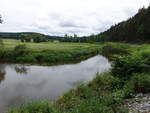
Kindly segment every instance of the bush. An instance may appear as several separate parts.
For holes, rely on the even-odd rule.
[[[0,52],[0,61],[5,61],[14,59],[13,58],[13,54],[11,50],[1,49]]]
[[[5,51],[2,49],[0,49],[0,59],[6,58],[4,57],[5,55]]]
[[[26,62],[29,63],[36,62],[36,59],[32,56],[18,56],[20,57],[16,57],[16,62],[22,63]]]
[[[118,88],[118,86],[119,88],[121,83],[119,79],[115,77],[108,73],[104,73],[104,74],[99,75],[93,80],[91,80],[93,81],[89,83],[88,86],[94,88],[94,90],[98,90],[101,91],[104,90],[102,91],[106,90],[111,91]]]
[[[146,62],[147,66],[150,66],[150,50],[145,50],[147,51],[143,51],[140,53],[143,59],[145,59],[147,63]],[[150,68],[149,67],[149,69],[150,69]]]
[[[128,55],[129,54],[129,50],[127,50],[123,45],[123,47],[118,44],[119,45],[107,44],[102,48],[102,54],[107,57],[111,59],[113,55]]]
[[[26,45],[18,45],[14,48],[13,53],[14,57],[26,55],[28,52],[27,53],[27,49]]]
[[[131,81],[134,87],[134,92],[137,93],[149,93],[150,91],[150,74],[134,74],[130,81],[130,83]]]
[[[124,87],[116,92],[115,93],[116,97],[127,98],[131,98],[135,96],[135,94],[140,93],[149,93],[150,91],[150,74],[143,74],[139,73],[137,74],[133,74],[130,80],[126,81]]]
[[[135,94],[134,89],[134,85],[132,84],[132,80],[131,82],[126,82],[122,90],[123,92],[123,96],[122,94],[123,98],[126,98],[124,99],[129,98],[135,97],[134,96]]]
[[[140,55],[135,55],[135,54],[131,56],[116,56],[113,61],[112,67],[112,71],[113,75],[118,77],[121,78],[126,79],[126,80],[130,78],[133,73],[141,73],[150,71],[149,58],[145,58]]]
[[[40,101],[38,102],[33,102],[23,105],[18,108],[14,108],[10,110],[9,109],[7,113],[58,113],[50,103],[45,101]]]

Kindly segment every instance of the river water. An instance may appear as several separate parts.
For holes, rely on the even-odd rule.
[[[79,84],[79,83],[86,82],[93,79],[96,75],[97,73],[101,73],[106,71],[110,69],[110,64],[106,58],[102,56],[98,55],[98,56],[93,57],[81,62],[77,64],[72,64],[53,66],[37,66],[33,65],[29,66],[30,65],[10,64],[0,64],[0,113],[4,111],[6,108],[25,102],[33,100],[44,99],[55,100],[65,92]]]

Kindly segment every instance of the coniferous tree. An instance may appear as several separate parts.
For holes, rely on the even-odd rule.
[[[1,14],[0,16],[0,23],[4,22],[2,20]]]

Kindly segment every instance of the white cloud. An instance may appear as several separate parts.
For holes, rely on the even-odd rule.
[[[38,32],[51,35],[61,35],[67,33],[71,34],[75,33],[79,35],[88,35],[93,33],[97,33],[105,30],[110,27],[110,26],[123,20],[125,20],[136,13],[137,13],[138,9],[144,6],[148,7],[149,3],[148,0],[0,0],[0,15],[1,13],[4,21],[4,22],[0,27],[0,32]]]

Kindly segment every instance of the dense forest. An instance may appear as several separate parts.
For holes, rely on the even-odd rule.
[[[147,9],[145,8],[140,9],[137,14],[133,17],[129,19],[126,21],[120,23],[114,26],[113,26],[108,30],[98,35],[103,41],[121,42],[134,42],[132,43],[141,42],[145,42],[150,43],[150,5]]]

